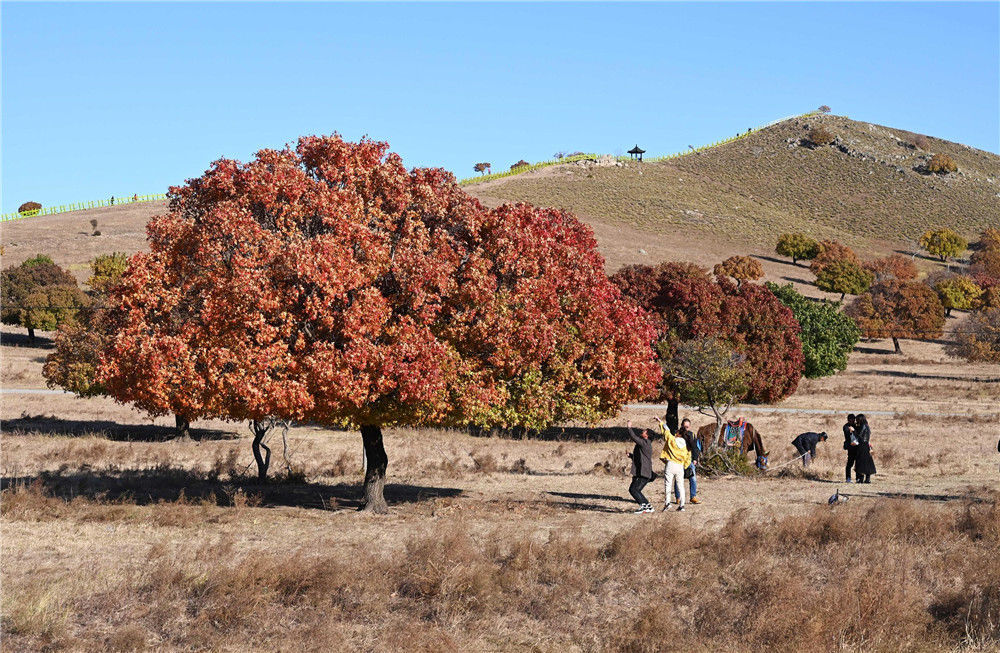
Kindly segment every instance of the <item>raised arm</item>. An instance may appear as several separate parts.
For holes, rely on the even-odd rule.
[[[633,429],[631,420],[627,420],[627,429],[629,437],[637,444],[642,444],[642,438]]]

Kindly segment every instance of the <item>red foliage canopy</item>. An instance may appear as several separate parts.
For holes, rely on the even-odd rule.
[[[155,413],[173,411],[190,417],[212,415],[232,419],[262,419],[272,416],[334,424],[491,424],[541,426],[565,419],[597,419],[617,411],[625,401],[648,394],[659,375],[650,346],[654,331],[648,319],[607,280],[591,231],[568,213],[517,204],[487,211],[458,187],[451,173],[438,169],[406,169],[384,142],[349,143],[336,136],[301,138],[294,149],[260,151],[249,164],[220,159],[202,176],[172,190],[169,214],[154,219],[147,228],[151,252],[133,257],[125,277],[109,299],[115,337],[103,354],[99,376],[111,395]]]
[[[773,402],[788,396],[796,389],[805,365],[799,336],[800,326],[790,311],[766,288],[748,283],[740,288],[728,278],[712,280],[705,269],[693,264],[669,262],[654,266],[636,265],[625,267],[612,277],[612,281],[653,315],[656,322],[662,358],[670,357],[680,341],[711,336],[721,337],[733,344],[737,351],[743,354],[752,371],[746,398],[752,401]],[[678,387],[668,376],[664,376],[660,386],[660,400],[678,399]]]

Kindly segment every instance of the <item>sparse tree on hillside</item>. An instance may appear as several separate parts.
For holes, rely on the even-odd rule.
[[[18,213],[23,214],[30,214],[41,210],[42,206],[39,202],[30,201],[22,204],[18,209]]]
[[[481,173],[479,174],[484,174],[488,173],[491,169],[491,164],[487,162],[482,162],[475,164],[474,171]]]
[[[617,413],[623,404],[648,394],[660,374],[651,345],[654,333],[650,320],[607,280],[592,231],[568,213],[520,204],[486,210],[441,169],[405,169],[400,158],[378,142],[349,143],[337,136],[301,138],[294,148],[260,151],[249,164],[220,159],[202,176],[170,191],[170,213],[149,223],[150,254],[137,254],[109,299],[115,337],[102,359],[98,377],[112,395],[132,402],[138,393],[191,394],[204,414],[254,422],[254,449],[259,474],[266,473],[267,461],[258,454],[272,420],[302,420],[360,429],[368,463],[365,481],[365,509],[383,513],[387,464],[382,429],[388,426],[459,425],[541,427],[567,420],[595,421]]]
[[[918,273],[916,266],[911,259],[905,257],[898,254],[893,254],[888,256],[872,260],[864,263],[863,267],[874,275],[875,281],[882,281],[893,279],[903,281],[907,281],[915,279]]]
[[[944,309],[936,292],[924,283],[916,282],[886,281],[875,285],[866,293],[859,296],[847,308],[846,313],[855,320],[864,338],[892,338],[896,354],[900,352],[899,339],[932,339],[941,337],[945,320]]]
[[[957,164],[953,158],[946,154],[939,153],[933,155],[926,165],[926,169],[931,173],[942,174],[954,173],[958,170]]]
[[[800,334],[805,362],[804,375],[810,379],[834,374],[838,371],[846,369],[848,356],[860,338],[860,331],[852,319],[838,310],[840,305],[810,300],[794,290],[792,283],[780,287],[770,282],[764,284],[783,304],[791,309],[802,330]]]
[[[668,403],[667,424],[676,431],[678,407],[685,385],[672,377],[669,366],[677,346],[686,341],[713,336],[728,342],[742,356],[751,371],[747,379],[747,400],[770,403],[790,395],[797,387],[803,368],[802,344],[798,336],[799,326],[791,312],[767,289],[753,283],[739,288],[725,276],[713,282],[705,269],[693,264],[669,262],[656,266],[634,265],[623,268],[611,278],[619,287],[652,315],[656,323],[659,355],[663,372],[658,399]]]
[[[855,252],[850,248],[836,241],[824,240],[819,242],[819,252],[810,265],[810,269],[814,274],[819,275],[820,271],[827,265],[836,261],[847,261],[859,266],[861,265],[861,261]]]
[[[974,312],[970,317],[964,329],[958,333],[955,342],[948,346],[948,353],[965,359],[972,362],[1000,363],[1000,307]]]
[[[29,341],[35,341],[35,330],[53,330],[63,324],[75,324],[80,311],[87,306],[88,300],[79,288],[74,276],[53,263],[49,256],[39,255],[18,265],[5,269],[0,276],[0,318],[4,324],[18,325],[27,328]]]
[[[527,160],[521,159],[515,163],[510,166],[510,170],[514,170],[518,168],[526,167],[531,165]]]
[[[940,297],[946,316],[950,316],[952,309],[967,310],[977,308],[980,304],[984,291],[971,277],[964,275],[956,275],[937,282],[933,287]]]
[[[780,236],[776,246],[776,251],[779,255],[792,258],[794,264],[797,264],[799,260],[811,260],[820,254],[820,244],[815,240],[800,233],[788,233]]]
[[[832,110],[831,109],[828,105],[823,105],[818,108],[818,112],[824,113],[828,113]]]
[[[917,134],[913,140],[913,144],[918,148],[925,151],[929,151],[931,149],[931,145],[929,140],[926,136]]]
[[[969,270],[970,274],[976,278],[980,285],[994,285],[1000,283],[1000,250],[987,249],[974,252],[970,258],[970,266]]]
[[[948,227],[936,230],[929,230],[922,235],[919,242],[920,247],[933,256],[938,256],[943,263],[948,258],[955,257],[967,249],[968,242]]]
[[[748,389],[748,378],[752,371],[745,361],[745,356],[736,352],[730,343],[715,337],[706,337],[681,342],[670,352],[668,343],[661,343],[660,347],[664,349],[661,355],[668,363],[669,374],[681,384],[683,400],[687,403],[695,406],[705,415],[709,409],[716,422],[716,428],[712,443],[717,440],[725,417],[732,405],[744,397]]]
[[[727,276],[737,280],[737,287],[740,288],[743,281],[752,281],[760,279],[764,276],[764,271],[760,263],[757,259],[746,256],[733,256],[720,263],[715,265],[713,271],[715,275],[720,277]]]
[[[811,129],[808,135],[808,142],[815,146],[824,146],[832,144],[836,137],[831,131],[822,126]]]
[[[853,262],[846,260],[835,260],[824,266],[817,275],[816,286],[826,292],[841,293],[840,299],[842,302],[846,294],[856,295],[864,292],[869,289],[874,279],[874,275]]]

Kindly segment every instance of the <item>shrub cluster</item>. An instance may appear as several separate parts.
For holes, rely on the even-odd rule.
[[[831,144],[836,138],[834,134],[824,127],[820,126],[810,130],[808,137],[809,142],[816,146],[825,146]]]
[[[926,165],[927,170],[932,173],[941,174],[955,173],[958,169],[957,164],[952,157],[946,154],[939,153],[933,155]]]
[[[18,209],[18,213],[24,213],[41,210],[42,206],[39,202],[30,201],[22,204]]]

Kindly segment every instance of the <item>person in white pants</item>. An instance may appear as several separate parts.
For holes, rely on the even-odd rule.
[[[686,499],[684,484],[684,469],[691,463],[691,454],[687,447],[683,437],[671,435],[659,418],[655,418],[664,437],[664,447],[660,457],[666,464],[664,479],[665,495],[663,511],[668,510],[671,504],[670,499],[675,487],[678,500],[678,511],[684,511]]]

